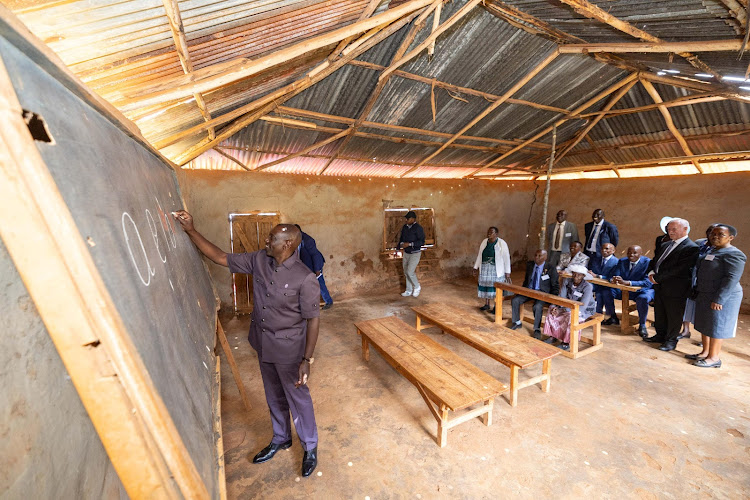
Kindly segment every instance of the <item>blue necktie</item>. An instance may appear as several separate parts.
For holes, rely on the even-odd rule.
[[[534,272],[533,272],[531,281],[532,289],[537,290],[539,289],[538,284],[538,267],[535,267]]]

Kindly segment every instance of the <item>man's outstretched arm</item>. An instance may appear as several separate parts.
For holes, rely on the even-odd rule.
[[[222,250],[208,240],[194,228],[192,216],[186,211],[181,210],[172,213],[183,229],[198,249],[202,253],[209,259],[217,264],[224,266],[228,266],[227,259],[227,253]]]

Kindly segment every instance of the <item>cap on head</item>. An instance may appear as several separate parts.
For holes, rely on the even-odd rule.
[[[663,233],[667,234],[667,227],[668,223],[674,219],[674,217],[666,216],[660,220],[659,225]]]
[[[588,273],[588,269],[584,266],[579,264],[574,264],[569,266],[568,266],[567,270],[572,273],[586,274]]]
[[[406,219],[415,218],[416,220],[417,216],[416,213],[413,211],[408,211],[405,216]]]

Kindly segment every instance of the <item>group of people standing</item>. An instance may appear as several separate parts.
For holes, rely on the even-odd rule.
[[[745,254],[731,244],[738,233],[734,227],[721,223],[712,224],[706,231],[706,238],[694,242],[689,239],[690,225],[684,218],[663,217],[660,225],[664,234],[658,237],[653,259],[644,256],[642,247],[634,244],[627,249],[626,256],[619,259],[614,256],[619,239],[618,227],[604,219],[604,210],[596,209],[584,229],[584,243],[578,239],[578,229],[574,223],[567,221],[567,213],[561,209],[556,216],[556,222],[547,226],[547,248],[536,250],[533,260],[528,261],[523,286],[532,289],[581,302],[579,322],[585,321],[597,313],[606,312],[605,326],[619,324],[613,301],[621,298],[621,289],[590,283],[587,278],[599,278],[615,284],[640,287],[629,294],[636,304],[639,320],[638,332],[645,342],[658,343],[661,351],[674,351],[679,340],[690,336],[689,324],[693,323],[702,336],[701,353],[685,355],[698,367],[721,367],[720,353],[722,340],[734,337],[743,293],[739,282],[746,260]],[[479,270],[478,296],[486,300],[481,310],[490,310],[490,301],[495,298],[494,282],[504,282],[510,279],[510,261],[507,243],[499,238],[497,228],[491,227],[481,244],[474,268]],[[547,343],[558,343],[561,349],[568,350],[570,339],[570,310],[561,306],[550,305],[542,333],[541,323],[545,302],[517,294],[512,300],[511,329],[521,329],[521,307],[526,301],[534,300],[534,337],[541,340],[543,332]],[[647,325],[648,310],[652,303],[654,308],[654,336],[649,336]],[[572,275],[559,284],[560,271]]]

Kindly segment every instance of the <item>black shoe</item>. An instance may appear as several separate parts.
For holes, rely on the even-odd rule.
[[[537,329],[538,330],[534,330],[533,337],[533,338],[541,340],[541,331]]]
[[[641,325],[638,332],[640,336],[644,339],[645,339],[648,337],[648,333],[647,329],[645,325]]]
[[[603,325],[618,325],[620,324],[619,319],[615,316],[613,316],[602,322]]]
[[[480,308],[481,311],[485,311],[490,309],[489,305],[486,304],[481,307]]]
[[[568,343],[561,343],[558,347],[561,349],[565,351],[569,351],[570,349],[570,347]]]
[[[489,312],[490,314],[494,314],[496,313],[496,309],[493,307]]]
[[[329,302],[331,303],[326,303],[322,308],[321,306],[321,310],[326,310],[331,308],[333,304],[333,302]]]
[[[314,449],[304,452],[302,464],[302,476],[307,477],[311,475],[317,465],[317,446]]]
[[[553,337],[548,337],[544,342],[548,344],[553,344],[555,343],[557,339]]]
[[[284,443],[277,444],[275,443],[271,443],[266,447],[259,452],[252,460],[252,462],[257,464],[265,462],[270,460],[280,450],[287,449],[292,446],[292,439]]]
[[[691,360],[696,361],[696,360],[705,359],[705,357],[702,357],[701,358],[700,353],[696,354],[686,354],[684,357],[687,359]]]
[[[676,349],[676,343],[672,342],[664,342],[659,348],[659,350],[664,351],[671,351]]]
[[[510,327],[510,329],[515,330],[521,329],[522,328],[522,324],[520,322],[518,323],[513,323]]]
[[[644,341],[650,343],[663,343],[663,340],[662,340],[655,335],[651,337],[647,337],[643,338]]]
[[[685,339],[689,339],[691,336],[691,332],[687,332],[687,334],[680,334],[677,338],[677,340]]]

